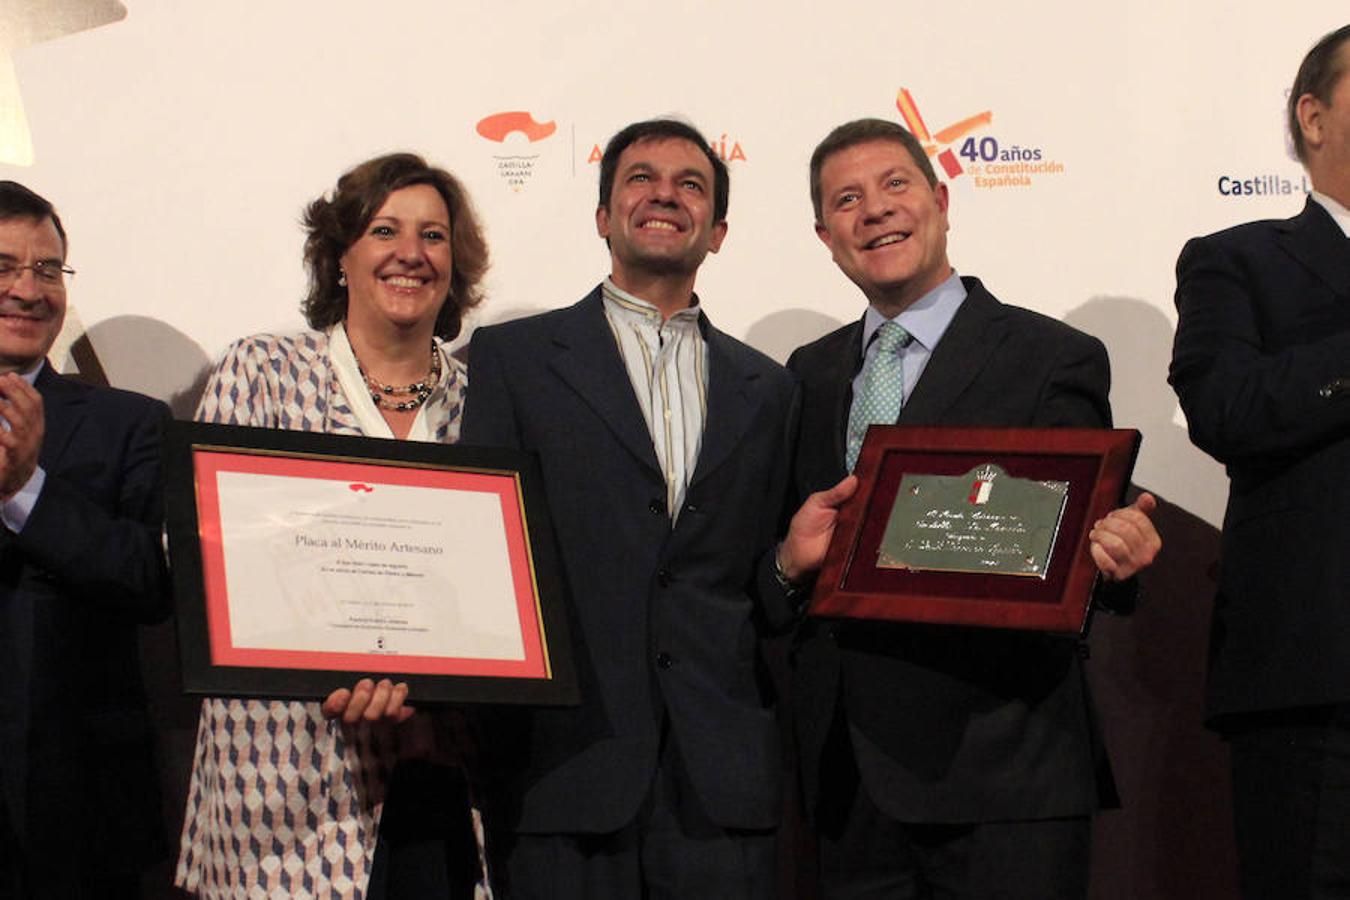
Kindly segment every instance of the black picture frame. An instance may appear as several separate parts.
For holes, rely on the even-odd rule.
[[[408,683],[410,704],[481,704],[576,705],[579,698],[563,583],[539,465],[532,455],[516,450],[441,444],[192,422],[174,421],[166,430],[163,446],[168,550],[176,599],[178,636],[185,693],[215,696],[285,699],[322,699],[337,688],[350,687],[361,677],[388,678]],[[524,633],[536,627],[543,664],[537,674],[433,674],[399,671],[399,656],[372,655],[321,668],[216,661],[213,640],[220,641],[219,616],[210,615],[205,557],[223,550],[203,543],[203,507],[212,487],[201,483],[199,470],[226,458],[233,464],[256,458],[306,470],[331,464],[378,467],[402,478],[423,477],[416,473],[467,473],[500,477],[517,491],[535,618],[521,622]]]

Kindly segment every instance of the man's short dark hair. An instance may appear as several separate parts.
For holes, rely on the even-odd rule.
[[[18,182],[5,180],[0,182],[0,221],[18,218],[25,218],[40,222],[45,219],[51,220],[61,240],[63,256],[67,247],[67,236],[59,216],[51,202]]]
[[[642,121],[628,125],[613,136],[607,144],[600,163],[599,206],[608,208],[619,159],[624,150],[635,143],[651,140],[684,139],[694,144],[703,151],[711,163],[714,177],[713,224],[726,220],[729,201],[729,175],[727,166],[712,149],[702,134],[693,126],[679,120],[662,118]]]
[[[1299,68],[1289,95],[1287,110],[1288,126],[1296,154],[1300,161],[1306,162],[1306,148],[1298,116],[1298,102],[1303,95],[1310,94],[1326,105],[1331,102],[1331,95],[1337,83],[1346,70],[1346,61],[1338,51],[1350,38],[1350,25],[1345,25],[1323,36],[1304,58]]]
[[[817,145],[810,158],[810,191],[816,224],[822,224],[822,200],[820,182],[821,171],[826,160],[832,155],[858,145],[880,140],[895,142],[903,146],[931,187],[937,185],[937,176],[922,144],[905,128],[892,121],[874,118],[864,118],[845,123],[835,128]]]

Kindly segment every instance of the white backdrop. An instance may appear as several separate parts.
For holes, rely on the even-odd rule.
[[[235,2],[191,0],[5,0],[0,17],[0,177],[20,180],[56,201],[71,234],[72,303],[111,382],[173,400],[182,415],[206,365],[238,334],[301,325],[300,209],[358,160],[394,149],[415,149],[464,178],[484,217],[493,254],[489,301],[469,325],[570,303],[606,274],[607,257],[593,227],[597,168],[590,150],[630,120],[673,112],[692,120],[732,159],[730,233],[721,253],[706,264],[698,287],[714,322],[782,360],[792,347],[860,314],[862,297],[836,270],[811,228],[805,164],[815,143],[836,123],[859,116],[901,117],[895,99],[906,89],[932,135],[983,112],[989,120],[947,146],[963,169],[951,179],[951,257],[960,272],[979,275],[1000,298],[1059,317],[1103,338],[1112,352],[1116,420],[1146,432],[1136,480],[1214,524],[1220,520],[1227,483],[1218,467],[1190,446],[1165,375],[1172,329],[1173,262],[1185,238],[1248,219],[1295,214],[1303,202],[1301,171],[1288,154],[1281,124],[1285,92],[1301,56],[1318,36],[1345,22],[1344,0],[1309,0],[1277,9],[1253,2],[1094,4],[1053,0],[1032,4],[969,0],[960,6],[898,2],[779,3],[773,8],[722,2],[447,3],[442,0]],[[520,110],[557,129],[533,143],[518,131],[499,144],[476,132],[481,119]],[[1022,185],[990,185],[987,156],[1015,150],[1048,165]],[[1237,180],[1289,181],[1292,194],[1221,194],[1221,177]]]

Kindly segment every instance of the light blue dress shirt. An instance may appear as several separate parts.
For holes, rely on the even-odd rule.
[[[967,295],[966,289],[954,270],[950,277],[893,318],[914,339],[900,352],[904,379],[903,396],[906,404],[933,352]],[[889,319],[869,305],[864,317],[862,337],[862,365],[878,351],[874,337],[878,328]],[[853,382],[854,397],[858,394],[863,371],[861,367]]]

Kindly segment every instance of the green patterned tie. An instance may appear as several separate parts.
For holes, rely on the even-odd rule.
[[[847,445],[847,468],[852,471],[856,463],[869,424],[895,424],[903,404],[904,386],[901,351],[912,339],[908,332],[895,321],[887,321],[878,328],[875,338],[878,352],[865,364],[858,392],[854,396],[848,424]]]

